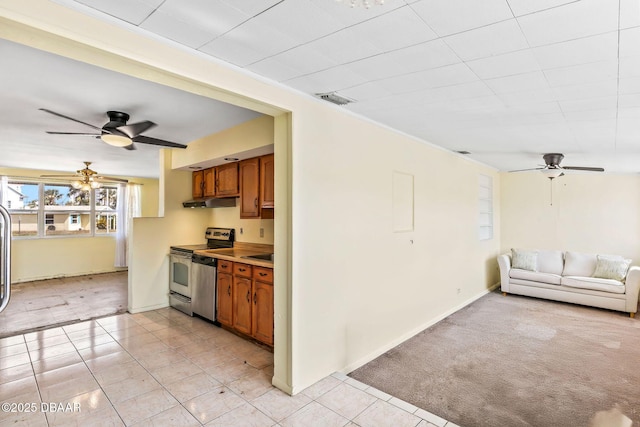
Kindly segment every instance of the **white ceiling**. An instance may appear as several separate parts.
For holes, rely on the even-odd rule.
[[[357,101],[343,108],[450,150],[472,152],[469,157],[502,170],[536,167],[546,152],[563,152],[566,166],[602,166],[609,172],[636,173],[640,171],[640,4],[637,0],[393,0],[367,10],[332,0],[57,0],[63,4],[143,32],[151,32],[311,95],[331,91]],[[93,85],[86,83],[82,96],[76,95],[67,103],[59,103],[60,93],[51,96],[51,110],[67,106],[82,119],[99,123],[99,117],[89,115],[114,107],[99,98],[85,96]],[[153,119],[151,106],[134,96],[122,96],[132,104],[119,107],[144,116],[131,119]],[[157,130],[159,137],[176,138],[182,136],[180,126],[163,115]],[[39,103],[30,106],[39,114],[37,122],[61,129],[71,128],[36,111],[43,104],[39,93]]]
[[[102,174],[138,177],[159,177],[159,146],[137,143],[135,152],[111,146],[91,136],[48,135],[45,131],[82,132],[96,132],[92,128],[40,111],[40,107],[101,127],[109,121],[106,112],[112,110],[125,112],[131,115],[129,123],[150,120],[158,125],[142,134],[144,135],[183,144],[257,117],[258,113],[147,81],[142,80],[0,39],[0,55],[4,58],[0,73],[0,92],[2,99],[0,106],[0,166],[73,172],[84,167],[83,161],[93,161],[92,168]]]

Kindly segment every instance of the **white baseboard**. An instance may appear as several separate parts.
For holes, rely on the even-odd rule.
[[[169,303],[159,303],[161,304],[156,304],[154,305],[141,307],[133,308],[128,308],[129,313],[133,314],[143,312],[159,309],[169,307]]]
[[[411,330],[365,356],[341,369],[339,372],[346,374],[353,371],[378,357],[405,341],[411,338],[426,329],[484,296],[493,291],[500,286],[499,282],[487,289],[458,305],[436,317]]]

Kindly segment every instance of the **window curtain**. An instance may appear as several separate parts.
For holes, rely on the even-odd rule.
[[[116,244],[115,267],[128,267],[128,241],[129,231],[132,224],[132,218],[141,217],[140,185],[136,184],[120,184],[118,187],[116,224]]]
[[[6,176],[1,176],[0,179],[0,205],[2,205],[6,207],[7,203],[8,193],[8,177]]]

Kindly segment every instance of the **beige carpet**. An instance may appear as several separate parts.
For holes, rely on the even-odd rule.
[[[524,426],[547,427],[586,427],[596,411],[611,409],[615,404],[636,426],[640,426],[640,319],[631,319],[623,313],[512,295],[504,296],[494,291],[350,374],[354,378],[465,427],[517,427]]]

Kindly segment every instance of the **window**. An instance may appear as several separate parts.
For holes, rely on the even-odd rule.
[[[493,198],[492,177],[484,175],[479,175],[479,182],[478,190],[479,198],[479,240],[489,240],[493,238]]]
[[[71,184],[46,182],[22,181],[9,179],[8,186],[11,198],[9,208],[12,218],[12,236],[17,237],[89,236],[110,234],[115,233],[116,225],[117,187],[102,187],[98,189],[88,191],[74,188]]]

